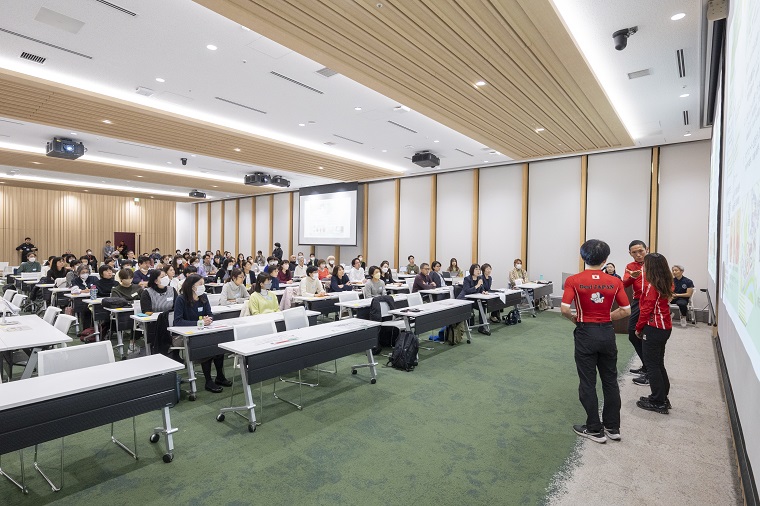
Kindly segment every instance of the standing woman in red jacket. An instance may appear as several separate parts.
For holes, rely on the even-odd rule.
[[[666,345],[672,330],[669,302],[673,295],[673,276],[667,261],[663,255],[655,253],[645,255],[643,267],[646,282],[643,288],[640,303],[640,312],[635,328],[636,336],[642,339],[642,351],[652,395],[641,397],[637,404],[640,408],[668,415],[670,404],[668,397],[670,384],[664,361]],[[645,385],[646,379],[639,383],[640,378],[634,378],[635,383]]]

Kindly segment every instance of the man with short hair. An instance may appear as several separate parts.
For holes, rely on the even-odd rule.
[[[114,249],[110,240],[105,241],[105,245],[102,249],[102,256],[104,260],[112,256]]]
[[[603,241],[592,239],[585,242],[579,250],[587,269],[566,279],[561,306],[562,315],[574,323],[575,360],[579,379],[579,399],[587,415],[585,424],[573,425],[573,431],[578,435],[599,443],[605,443],[608,437],[613,440],[620,441],[620,395],[617,379],[617,349],[614,329],[610,320],[620,319],[630,314],[630,305],[621,280],[602,273],[602,269],[610,253],[610,247]],[[601,378],[604,401],[602,418],[599,417],[596,383],[597,369]],[[572,314],[571,305],[574,301],[577,314]],[[610,312],[613,302],[617,302],[618,308]]]
[[[132,261],[133,263],[136,259],[136,257],[134,251],[130,250],[128,250],[126,259]]]
[[[685,268],[681,265],[674,264],[672,267],[672,271],[674,278],[674,291],[672,303],[678,305],[680,312],[680,327],[686,327],[686,318],[688,314],[688,307],[689,301],[693,294],[694,290],[694,285],[693,281],[683,275]]]
[[[143,288],[147,287],[148,283],[148,275],[150,267],[150,258],[147,256],[140,256],[138,259],[138,269],[135,270],[133,279],[132,283],[138,285]]]
[[[90,268],[91,272],[95,272],[98,268],[99,263],[97,259],[93,254],[92,250],[88,248],[86,251],[85,256],[87,258],[87,262]]]
[[[644,273],[644,258],[648,253],[648,249],[643,241],[639,240],[633,240],[629,245],[629,253],[634,260],[626,265],[624,275],[622,281],[625,287],[632,286],[633,294],[633,299],[631,302],[631,313],[628,328],[629,339],[642,363],[641,367],[637,369],[631,369],[630,372],[641,376],[634,378],[636,384],[643,385],[649,385],[646,375],[647,369],[643,358],[642,341],[636,334],[635,328],[639,315],[639,301],[644,287],[646,283]]]
[[[21,263],[27,262],[27,257],[30,252],[36,252],[37,248],[32,244],[30,237],[26,237],[23,243],[15,248],[16,250],[21,252]]]
[[[308,260],[307,267],[310,266],[319,267],[318,261],[314,253],[310,253],[309,262]]]
[[[408,264],[406,267],[406,273],[409,274],[418,274],[420,271],[419,267],[415,264],[415,259],[413,255],[409,255],[408,258]]]
[[[435,283],[436,287],[445,287],[446,285],[445,281],[443,277],[440,272],[441,270],[441,263],[438,261],[433,261],[430,274],[431,279]]]
[[[436,284],[433,281],[430,276],[430,268],[428,263],[422,263],[420,267],[420,272],[416,276],[413,283],[412,292],[417,292],[420,290],[432,289],[436,288]]]
[[[150,254],[150,259],[155,263],[153,264],[159,263],[161,259],[160,249],[158,248],[154,248],[151,255]]]

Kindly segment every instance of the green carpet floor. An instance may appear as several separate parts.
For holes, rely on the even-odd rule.
[[[201,393],[195,403],[183,399],[172,411],[173,424],[180,428],[175,437],[175,460],[168,465],[161,461],[163,442],[153,446],[147,441],[153,427],[161,424],[158,412],[137,417],[139,460],[134,461],[110,442],[108,425],[66,438],[65,489],[54,494],[31,468],[32,450],[25,452],[29,495],[25,496],[3,479],[0,483],[0,503],[7,505],[70,504],[74,505],[231,504],[431,505],[514,504],[543,504],[553,475],[562,467],[577,441],[570,425],[584,422],[585,416],[577,397],[578,382],[573,357],[572,325],[555,313],[545,312],[514,327],[496,325],[490,338],[476,333],[472,344],[436,345],[433,351],[420,350],[420,366],[411,373],[380,367],[377,384],[369,385],[367,369],[351,376],[349,366],[362,361],[361,355],[338,360],[339,375],[321,375],[322,386],[304,390],[304,411],[300,411],[271,397],[271,381],[264,386],[263,423],[254,434],[249,433],[244,419],[230,414],[222,424],[215,420],[218,408],[229,405],[228,389],[222,394]],[[43,444],[41,462],[57,479],[58,441]],[[633,354],[625,336],[618,336],[620,370]],[[117,435],[131,446],[131,421],[118,422]],[[4,455],[3,468],[16,475],[20,466],[16,455]],[[277,391],[297,399],[297,386],[288,385]]]

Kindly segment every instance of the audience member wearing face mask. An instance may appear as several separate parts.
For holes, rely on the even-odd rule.
[[[322,296],[326,294],[324,287],[319,278],[318,267],[310,266],[306,268],[306,274],[300,281],[300,291],[301,295]]]
[[[523,269],[523,265],[522,260],[518,258],[514,262],[514,269],[510,271],[509,276],[510,287],[514,288],[516,286],[528,282],[528,275],[527,270]]]
[[[365,284],[362,290],[365,298],[369,298],[377,296],[386,295],[385,283],[381,278],[382,272],[380,268],[376,266],[369,266],[368,272],[370,279]]]

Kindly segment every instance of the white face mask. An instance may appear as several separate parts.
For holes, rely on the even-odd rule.
[[[522,268],[522,264],[518,263],[516,265],[515,263],[515,267],[516,269],[520,269]]]
[[[198,285],[200,286],[196,286],[194,289],[195,294],[199,297],[205,293],[205,286],[203,285]]]
[[[86,253],[88,256],[93,254],[92,253],[91,251],[87,251]]]
[[[230,263],[227,267],[227,270],[230,271],[233,269],[233,265],[231,264]]]
[[[271,261],[270,260],[269,265],[272,266],[276,265],[276,262],[275,261]]]
[[[158,279],[158,283],[159,287],[163,288],[167,287],[170,283],[170,280],[168,276],[163,276]]]
[[[314,256],[310,256],[310,260],[314,261],[313,260],[316,258]]]
[[[334,265],[334,260],[330,260],[329,263],[331,266]]]
[[[315,280],[318,280],[318,273],[312,273],[311,277]]]
[[[381,270],[382,273],[384,274],[388,272],[388,267],[382,267]]]
[[[199,267],[200,265],[200,263],[199,262],[195,262],[193,265],[196,267]]]
[[[36,261],[36,257],[28,257],[28,261],[30,262],[34,262]]]
[[[89,276],[89,274],[85,273],[81,274],[79,275],[81,276],[79,276],[82,281],[86,281]]]

